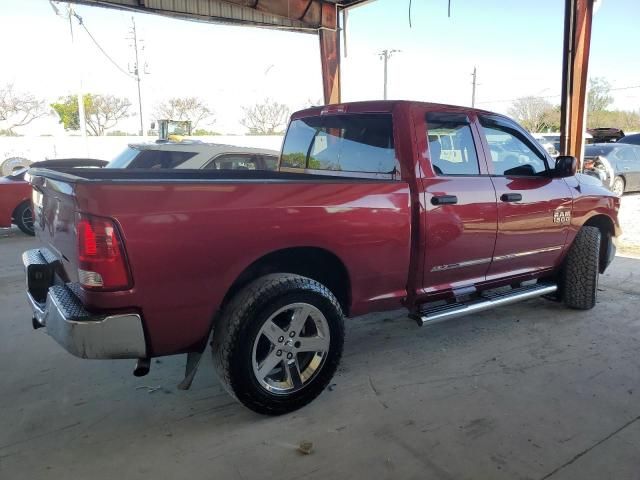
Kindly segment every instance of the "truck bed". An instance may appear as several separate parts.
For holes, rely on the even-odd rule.
[[[141,312],[149,334],[149,350],[154,356],[186,351],[204,337],[215,314],[230,286],[256,261],[289,249],[304,249],[308,252],[327,252],[345,267],[351,284],[349,303],[352,315],[398,306],[405,296],[409,268],[411,220],[409,185],[397,180],[261,171],[58,169],[33,169],[30,173],[34,196],[36,234],[59,261],[64,282],[78,283],[76,220],[78,213],[113,219],[121,234],[134,285],[127,291],[102,292],[75,289],[83,305],[90,311],[136,310]]]

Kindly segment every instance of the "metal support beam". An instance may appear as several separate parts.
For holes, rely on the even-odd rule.
[[[323,28],[319,30],[320,51],[321,59],[324,99],[325,104],[335,104],[341,102],[340,43],[340,34],[338,22],[338,14],[336,6],[323,5],[322,20]]]
[[[566,155],[573,155],[578,159],[580,166],[583,158],[588,69],[593,9],[594,0],[565,0],[565,19],[561,113],[561,154]]]

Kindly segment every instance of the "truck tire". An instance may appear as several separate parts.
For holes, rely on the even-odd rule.
[[[601,233],[597,227],[583,226],[578,233],[571,246],[566,259],[561,278],[564,304],[573,309],[587,310],[595,307],[598,286]]]
[[[217,374],[222,384],[229,393],[248,408],[260,414],[279,415],[299,409],[315,399],[327,386],[334,374],[341,358],[344,340],[344,325],[342,309],[332,292],[317,281],[294,274],[270,274],[257,279],[245,287],[224,307],[214,326],[212,352]]]
[[[13,220],[14,222],[22,232],[33,237],[35,234],[33,220],[33,211],[32,206],[30,201],[26,201],[17,206],[13,214]]]

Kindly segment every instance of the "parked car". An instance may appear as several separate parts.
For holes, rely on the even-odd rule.
[[[25,175],[29,167],[25,166],[15,170],[10,174],[0,178],[0,228],[8,228],[14,223],[23,233],[34,236],[33,219],[33,212],[31,202],[31,186],[25,179]],[[45,167],[49,165],[54,166],[66,167],[81,166],[85,167],[96,166],[104,166],[107,162],[99,160],[81,159],[62,159],[58,160],[53,160],[37,162],[29,165],[35,167]]]
[[[159,168],[233,170],[273,170],[277,168],[279,152],[274,150],[250,148],[219,144],[207,143],[196,141],[183,140],[179,142],[160,141],[153,143],[130,145],[113,160],[109,164],[106,168],[155,169]]]
[[[637,134],[633,134],[627,135],[619,140],[618,141],[617,143],[640,145],[640,133],[635,133]]]
[[[138,358],[134,374],[148,374],[152,357],[187,353],[186,374],[180,388],[188,388],[207,344],[211,343],[215,366],[223,386],[245,406],[264,414],[284,414],[308,404],[325,389],[337,369],[343,350],[344,318],[405,307],[421,326],[543,295],[579,310],[596,306],[598,277],[614,258],[620,200],[589,175],[575,175],[577,160],[572,157],[551,158],[529,133],[507,117],[482,110],[407,101],[375,101],[313,108],[293,114],[283,145],[278,171],[224,170],[31,169],[34,191],[35,227],[41,246],[23,254],[34,328],[42,327],[69,352],[84,359]]]
[[[588,129],[587,132],[592,135],[593,139],[593,143],[603,143],[616,142],[625,137],[624,133],[621,129],[615,128],[601,127],[603,128],[598,128]]]
[[[556,147],[552,139],[549,139],[542,134],[533,134],[533,136],[547,152],[553,157],[559,156],[559,138],[558,141],[558,150]]]
[[[622,196],[625,192],[636,191],[640,190],[640,146],[618,142],[616,143],[606,143],[594,144],[585,146],[584,173],[597,177],[618,196]]]

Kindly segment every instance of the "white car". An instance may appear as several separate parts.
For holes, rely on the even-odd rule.
[[[151,169],[205,169],[228,170],[276,170],[278,165],[279,152],[274,150],[243,147],[186,140],[179,142],[161,142],[142,144],[131,144],[108,164],[106,168]]]
[[[559,153],[554,141],[543,134],[538,133],[534,133],[533,136],[538,142],[551,156],[556,157]]]

